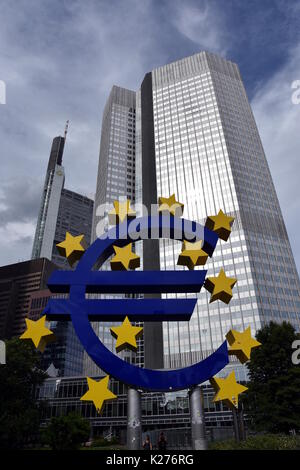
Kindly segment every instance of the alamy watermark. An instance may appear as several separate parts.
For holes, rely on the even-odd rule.
[[[300,104],[300,80],[296,80],[292,82],[291,87],[291,88],[295,90],[292,94],[291,99],[292,103],[298,105],[296,104]]]
[[[295,365],[299,365],[300,363],[300,339],[298,340],[293,341],[292,345],[292,349],[296,349],[295,350],[292,355],[292,363]]]
[[[0,340],[0,365],[5,365],[6,363],[6,346],[4,341],[2,340]]]
[[[142,204],[134,204],[129,208],[136,213],[136,218],[129,219],[128,224],[128,230],[126,226],[121,228],[116,226],[116,219],[111,214],[113,209],[113,205],[109,203],[105,203],[98,206],[95,212],[97,222],[95,229],[97,238],[104,239],[115,239],[118,231],[118,239],[127,239],[129,233],[131,240],[150,239],[171,238],[170,234],[173,233],[172,238],[182,240],[182,234],[187,241],[203,240],[204,236],[204,230],[203,226],[186,219],[181,219],[180,223],[174,226],[171,222],[172,214],[171,216],[169,210],[173,210],[176,216],[182,217],[182,210],[178,203],[161,211],[164,218],[164,225],[160,228],[158,224],[150,224],[149,215],[152,219],[159,216],[158,208],[158,204],[152,204],[149,212],[147,207]],[[126,216],[126,207],[119,212],[122,219]],[[120,205],[125,204],[120,197],[119,201]]]
[[[6,85],[4,81],[0,80],[0,104],[6,104]]]

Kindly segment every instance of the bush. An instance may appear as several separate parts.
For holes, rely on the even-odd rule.
[[[102,437],[98,437],[93,440],[91,447],[105,447],[119,444],[119,440],[114,436],[110,439],[112,440],[108,440],[101,436]]]
[[[210,444],[210,449],[215,450],[300,450],[300,436],[293,436],[279,435],[266,434],[253,436],[248,437],[245,441],[238,443],[233,440],[222,441],[220,442],[215,442]]]
[[[88,440],[90,433],[90,427],[89,422],[80,416],[73,413],[68,414],[70,415],[52,418],[49,425],[44,432],[43,440],[45,444],[47,444],[54,450],[75,450],[79,449],[80,445]]]

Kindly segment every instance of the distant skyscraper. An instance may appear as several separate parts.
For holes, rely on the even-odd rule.
[[[238,279],[231,304],[227,305],[219,301],[209,305],[209,294],[203,289],[190,322],[163,322],[163,339],[158,325],[147,325],[144,331],[145,365],[153,356],[158,365],[162,341],[165,368],[182,367],[200,360],[219,346],[230,328],[242,330],[251,325],[253,335],[265,322],[287,320],[300,329],[300,290],[299,279],[279,204],[254,118],[237,65],[213,54],[202,52],[195,55],[158,68],[147,74],[135,97],[133,92],[114,87],[104,111],[94,220],[93,239],[95,239],[95,228],[101,217],[96,212],[98,205],[110,202],[122,195],[138,203],[143,202],[147,207],[157,202],[158,196],[168,196],[174,193],[185,206],[185,218],[204,223],[207,215],[215,215],[220,209],[235,218],[232,234],[228,242],[219,242],[213,258],[207,262],[208,275],[217,275],[222,266],[227,275]],[[143,269],[184,269],[176,265],[182,243],[167,240],[143,242]],[[127,185],[128,179],[128,143],[133,147],[136,142],[135,166],[131,166],[136,173],[135,183],[136,193],[131,195]],[[136,137],[132,131],[129,142],[129,115],[136,101]],[[109,331],[104,328],[107,341],[112,342]],[[124,99],[130,96],[130,103]]]
[[[111,204],[116,200],[120,198],[129,199],[134,202],[135,198],[135,120],[136,92],[115,86],[113,86],[104,110],[102,124],[101,139],[98,172],[94,208],[95,206],[95,213],[93,225],[92,242],[97,238],[97,225],[101,220],[108,225],[108,221],[106,217],[103,219],[104,214],[96,214],[97,208],[107,203]]]
[[[67,126],[64,137],[55,137],[52,144],[46,175],[32,252],[32,258],[45,257],[53,261],[60,269],[70,269],[67,259],[59,255],[56,244],[64,240],[67,230],[74,236],[83,234],[87,245],[90,245],[93,211],[93,201],[85,196],[64,188],[65,175],[62,163],[63,154],[66,138]],[[77,375],[82,373],[83,355],[83,349],[76,335],[71,322],[52,322],[51,326],[58,340],[46,348],[43,360],[46,369],[52,362],[58,370],[60,375]],[[32,301],[32,307],[36,315],[38,305],[45,300],[45,292],[40,292]],[[39,309],[41,314],[43,309]]]
[[[178,200],[185,204],[185,218],[204,223],[207,215],[215,215],[220,209],[235,218],[232,233],[228,242],[219,242],[212,259],[207,262],[208,275],[215,276],[223,266],[227,275],[238,279],[232,300],[228,306],[219,301],[209,305],[209,294],[204,290],[200,293],[197,306],[190,322],[164,323],[164,352],[165,368],[181,367],[195,362],[208,355],[220,345],[230,328],[242,330],[250,325],[253,333],[268,321],[289,321],[300,329],[300,290],[299,279],[282,215],[262,145],[253,115],[237,65],[213,54],[202,52],[195,55],[158,68],[146,75],[138,94],[136,138],[137,142],[136,161],[137,201],[149,202],[149,192],[154,204],[159,196],[168,196],[175,193]],[[161,269],[183,269],[176,266],[182,243],[167,240],[160,240],[160,259]]]
[[[55,234],[61,195],[61,194],[65,179],[64,170],[62,163],[63,152],[66,138],[58,136],[53,139],[44,185],[40,207],[33,246],[32,253],[32,259],[43,257],[50,259],[52,258],[53,245]]]
[[[59,255],[56,245],[65,238],[66,231],[68,231],[74,236],[84,234],[86,243],[90,244],[91,237],[93,210],[93,201],[85,196],[69,190],[64,189],[65,175],[62,163],[63,154],[66,138],[66,132],[64,137],[58,136],[53,139],[42,196],[35,235],[32,253],[32,258],[45,257],[55,262],[55,264],[63,269],[70,269],[66,259]]]
[[[107,204],[111,204],[116,200],[120,198],[125,200],[130,199],[134,204],[135,198],[135,117],[136,95],[134,91],[129,90],[115,86],[113,86],[104,110],[102,124],[100,151],[97,182],[94,209],[92,240],[93,242],[97,237],[97,231],[102,233],[108,226],[108,218],[104,211],[99,212],[99,208]],[[112,351],[115,340],[110,333],[110,326],[115,325],[120,323],[94,323],[94,328],[104,344]],[[138,340],[139,347],[137,357],[132,353],[127,351],[123,353],[125,357],[142,365],[143,361],[143,340]],[[85,354],[84,369],[86,374],[93,375],[99,374],[99,369]],[[102,269],[110,269],[109,262]],[[101,297],[105,297],[104,293]]]

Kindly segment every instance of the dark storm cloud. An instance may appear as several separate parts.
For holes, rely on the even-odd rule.
[[[7,104],[0,107],[0,265],[29,257],[43,182],[52,139],[55,135],[62,134],[66,120],[70,119],[70,127],[63,161],[66,175],[66,187],[92,196],[95,190],[100,138],[101,117],[105,101],[113,84],[134,89],[138,88],[145,73],[158,66],[205,49],[220,53],[239,62],[251,98],[287,225],[294,247],[299,224],[295,220],[291,207],[299,209],[298,183],[299,173],[294,166],[298,153],[298,132],[293,120],[299,119],[300,106],[291,106],[287,90],[291,80],[299,79],[300,59],[296,52],[299,39],[296,33],[299,15],[297,3],[277,1],[259,3],[259,7],[251,9],[250,2],[182,0],[109,0],[66,1],[51,0],[0,1],[0,79],[7,83]],[[281,176],[282,169],[279,163],[283,155],[286,160],[284,180]],[[280,139],[280,145],[273,138],[271,130],[272,125]],[[284,43],[284,52],[275,46]],[[296,256],[300,264],[300,252]]]

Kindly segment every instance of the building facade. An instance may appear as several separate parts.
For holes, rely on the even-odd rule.
[[[237,65],[213,54],[203,52],[158,68],[146,75],[139,92],[136,135],[138,142],[136,156],[137,201],[147,202],[150,184],[156,184],[156,193],[152,190],[153,204],[159,196],[168,196],[175,193],[177,199],[184,204],[184,217],[205,224],[206,216],[217,214],[220,209],[228,215],[235,217],[232,234],[227,242],[220,241],[212,259],[207,261],[208,276],[216,276],[222,266],[228,276],[238,278],[233,298],[228,306],[219,301],[209,305],[209,294],[203,290],[199,295],[198,303],[190,322],[164,323],[163,330],[164,354],[164,367],[169,368],[183,367],[201,360],[217,348],[231,328],[243,330],[250,325],[253,334],[264,324],[270,321],[290,321],[299,331],[300,325],[300,287],[298,275],[279,204],[256,124]],[[182,243],[160,239],[160,269],[183,269],[176,265]]]
[[[36,389],[36,398],[39,403],[44,402],[45,406],[40,407],[42,411],[41,426],[47,425],[52,417],[65,415],[73,411],[90,421],[91,437],[103,436],[108,437],[112,435],[118,437],[121,443],[126,444],[127,414],[127,389],[126,385],[111,379],[110,388],[118,398],[104,405],[101,415],[97,413],[93,403],[79,400],[87,390],[87,382],[85,377],[47,378],[42,386]],[[141,401],[142,425],[143,434],[150,434],[152,442],[155,446],[160,431],[164,431],[168,444],[168,449],[191,448],[191,434],[189,404],[189,395],[187,390],[175,392],[161,393],[143,393]],[[203,389],[206,432],[209,440],[215,440],[234,437],[232,413],[222,402],[213,403],[214,392],[210,384],[204,384]],[[242,383],[246,379],[242,369],[237,377]],[[93,380],[100,380],[103,376],[95,376]]]
[[[38,217],[32,252],[32,259],[43,257],[50,259],[52,258],[53,244],[55,236],[56,226],[60,202],[61,194],[64,184],[65,178],[64,169],[62,165],[62,160],[65,142],[65,137],[58,136],[53,139],[43,190]]]
[[[250,326],[253,335],[264,324],[270,321],[290,321],[299,331],[300,325],[300,288],[299,279],[276,193],[255,121],[237,65],[213,54],[202,52],[195,55],[158,68],[146,75],[137,93],[114,86],[104,110],[102,130],[93,229],[93,239],[107,228],[106,217],[96,211],[98,207],[121,197],[126,197],[137,203],[143,203],[147,208],[156,203],[159,196],[168,196],[175,193],[177,200],[185,204],[184,217],[204,224],[207,216],[217,214],[220,210],[235,218],[232,234],[227,242],[219,241],[213,257],[206,264],[209,276],[216,276],[222,266],[227,275],[238,279],[230,305],[219,302],[209,303],[209,294],[203,290],[199,295],[197,306],[190,322],[166,322],[162,325],[144,325],[144,362],[147,367],[183,367],[205,358],[220,345],[231,328],[242,330]],[[176,265],[182,243],[169,240],[139,242],[135,247],[142,259],[143,269],[185,269]],[[102,330],[102,339],[112,348],[114,342],[107,327]],[[135,192],[131,191],[132,186],[135,181]]]
[[[64,188],[65,174],[62,162],[66,139],[67,126],[64,137],[59,136],[54,138],[51,149],[44,185],[33,246],[32,255],[33,259],[43,256],[53,261],[58,268],[66,270],[71,269],[67,259],[59,254],[56,245],[65,239],[67,230],[74,236],[83,234],[87,247],[90,243],[91,237],[94,201],[87,197]],[[52,362],[61,376],[80,375],[83,371],[83,349],[76,335],[71,322],[51,322],[51,327],[58,340],[47,347],[42,360],[46,370]],[[34,306],[42,302],[45,297],[45,292],[40,292],[32,300],[32,306],[36,316],[37,311]],[[42,314],[43,308],[39,312]]]
[[[32,259],[43,257],[50,259],[59,267],[63,269],[70,269],[67,260],[60,255],[55,245],[65,239],[66,230],[74,236],[84,234],[86,245],[90,245],[92,225],[94,201],[87,197],[64,188],[65,176],[64,168],[62,165],[62,161],[66,138],[66,131],[64,137],[58,136],[53,139],[45,180],[35,234],[32,252]]]
[[[39,259],[27,261],[0,267],[0,339],[8,339],[14,336],[19,336],[25,331],[25,317],[36,319],[30,316],[31,294],[38,292],[46,287],[47,281],[50,275],[57,267],[52,262],[44,258]]]
[[[56,322],[52,321],[50,324],[50,328],[55,334],[55,341],[47,345],[41,357],[41,368],[48,372],[49,368],[54,368],[57,377],[68,377],[82,374],[83,370],[83,349],[72,326],[71,322],[65,321]],[[51,296],[51,292],[47,289],[43,289],[32,293],[29,304],[29,315],[32,320],[37,320],[42,316],[44,311]]]
[[[108,212],[112,209],[114,200],[124,200],[129,199],[133,204],[135,200],[135,138],[136,116],[136,92],[119,87],[113,86],[104,109],[102,124],[100,149],[93,222],[92,242],[108,228]],[[110,332],[110,327],[119,323],[96,323],[92,325],[102,341],[110,350],[114,350],[115,341]],[[142,338],[138,342],[138,354],[128,351],[121,354],[125,359],[143,365],[143,352],[144,342]],[[98,375],[100,370],[85,353],[84,370],[87,375]],[[110,270],[109,261],[101,269]],[[113,295],[112,297],[122,297],[122,295]],[[105,298],[105,293],[99,297]]]
[[[90,198],[70,190],[63,188],[61,192],[60,202],[57,217],[54,237],[51,258],[54,263],[62,269],[70,269],[67,259],[59,254],[56,245],[65,239],[65,235],[68,230],[73,236],[84,234],[85,240],[88,246],[90,244],[92,227],[93,210],[94,202]]]

